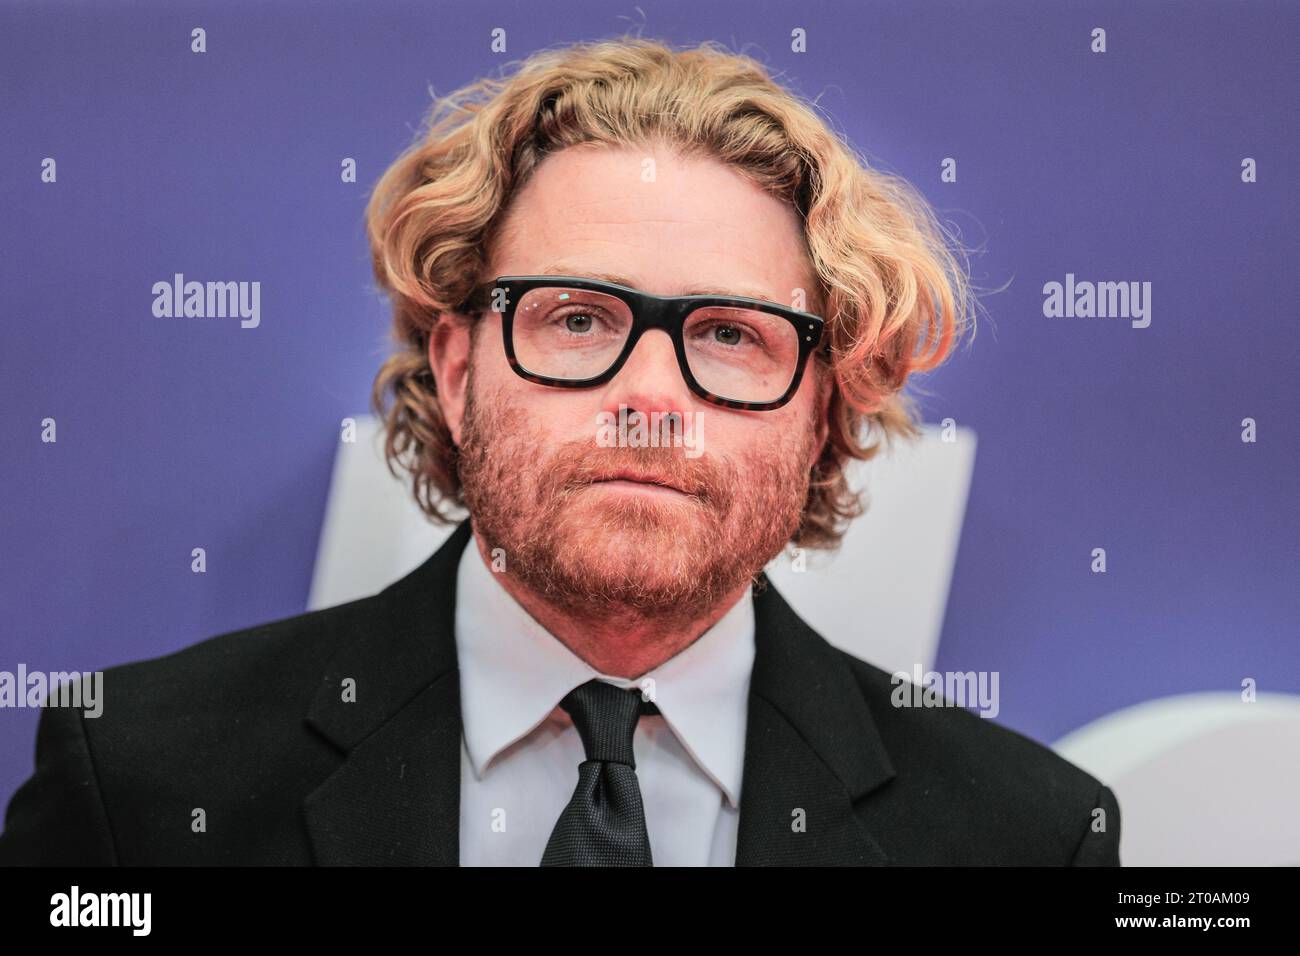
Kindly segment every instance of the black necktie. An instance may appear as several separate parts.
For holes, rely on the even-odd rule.
[[[570,692],[559,704],[569,713],[582,739],[587,759],[578,768],[579,779],[574,794],[557,821],[542,858],[541,866],[653,866],[633,751],[633,737],[640,714],[659,714],[655,704],[642,701],[639,689],[622,689],[601,680],[591,680]]]

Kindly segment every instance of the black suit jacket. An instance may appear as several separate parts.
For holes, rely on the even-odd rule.
[[[467,521],[422,566],[375,596],[209,639],[168,656],[106,670],[101,717],[88,720],[74,708],[44,708],[38,728],[35,773],[12,797],[0,842],[0,864],[81,864],[457,865],[461,719],[453,624],[457,564],[471,532]],[[737,865],[1026,864],[1118,865],[1119,811],[1112,791],[1044,746],[961,708],[894,708],[890,674],[831,646],[798,617],[770,584],[755,592],[756,652],[750,693],[736,861]],[[1105,832],[1093,832],[1093,808],[1105,809]],[[355,680],[355,702],[344,702],[341,687]]]

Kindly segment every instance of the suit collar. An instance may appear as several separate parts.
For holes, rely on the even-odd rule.
[[[454,629],[457,566],[472,533],[466,520],[424,564],[377,595],[323,619],[340,628],[338,649],[309,707],[306,722],[337,748],[344,761],[304,802],[303,813],[318,863],[350,865],[458,865],[459,857],[460,766],[462,727]],[[795,614],[762,574],[755,590],[755,659],[750,689],[736,865],[883,864],[888,860],[853,805],[895,775],[860,688],[843,657]]]

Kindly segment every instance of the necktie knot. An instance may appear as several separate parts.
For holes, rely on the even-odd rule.
[[[638,688],[623,689],[595,678],[572,690],[560,704],[570,714],[583,742],[586,758],[578,768],[578,781],[572,796],[554,827],[541,862],[543,866],[653,866],[653,860],[633,753],[633,736],[641,713],[659,713],[653,702],[643,702]]]
[[[559,704],[570,716],[582,739],[587,760],[624,764],[634,769],[633,740],[636,726],[642,713],[655,714],[659,712],[654,703],[642,701],[640,689],[623,689],[596,678],[576,687]]]

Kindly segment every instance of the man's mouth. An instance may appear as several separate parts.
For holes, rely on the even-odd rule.
[[[666,479],[654,475],[629,471],[620,471],[592,480],[590,484],[615,488],[623,488],[663,494],[674,494],[685,495],[691,493]]]

